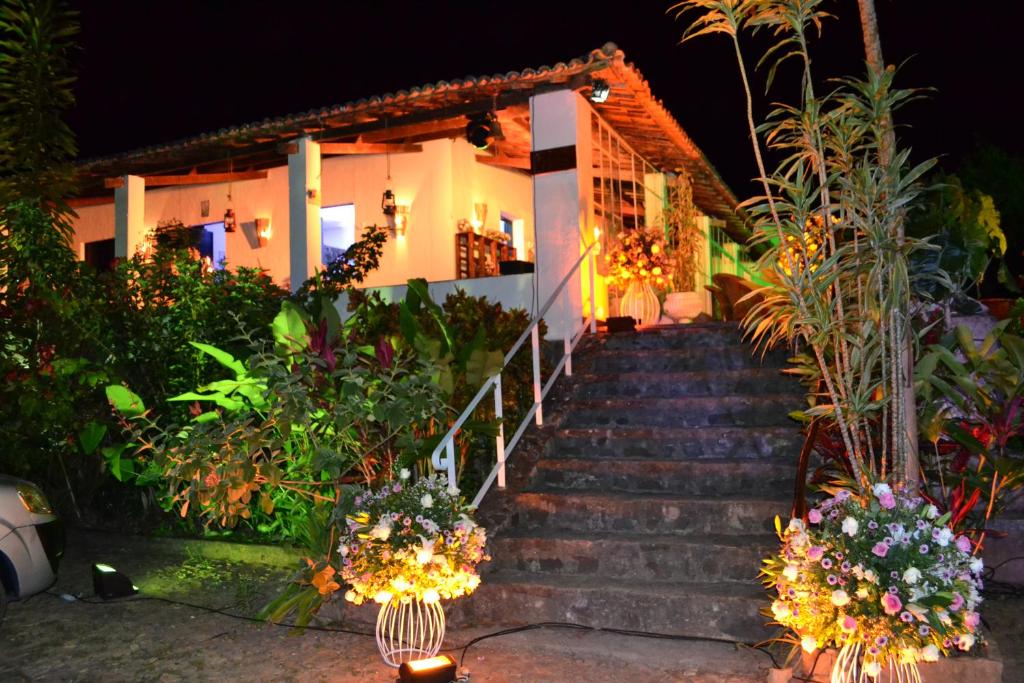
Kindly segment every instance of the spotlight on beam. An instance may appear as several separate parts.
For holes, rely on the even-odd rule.
[[[495,140],[503,138],[503,134],[497,118],[493,112],[484,112],[471,117],[465,129],[466,139],[475,147],[481,150],[487,149]]]
[[[410,661],[401,664],[398,671],[400,683],[452,683],[456,679],[457,666],[455,660],[446,654],[427,659]]]
[[[608,99],[610,92],[610,86],[607,81],[600,79],[593,79],[591,86],[591,91],[589,97],[590,100],[595,103],[603,103]]]
[[[92,573],[94,593],[105,600],[128,597],[137,593],[138,589],[126,575],[106,564],[93,564]]]

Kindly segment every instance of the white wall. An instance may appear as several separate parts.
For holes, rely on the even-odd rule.
[[[476,150],[462,138],[426,141],[422,152],[390,155],[391,183],[398,203],[410,205],[409,226],[406,236],[389,238],[378,270],[370,274],[363,286],[398,285],[415,276],[435,281],[452,279],[455,274],[454,236],[459,218],[471,219],[474,202],[488,203],[487,228],[498,230],[502,210],[524,220],[529,241],[533,241],[532,183],[526,174],[481,164],[475,161]],[[232,203],[240,229],[226,236],[227,264],[266,268],[278,283],[287,285],[289,266],[288,248],[289,240],[288,168],[284,165],[269,170],[267,179],[231,183]],[[321,206],[355,203],[357,231],[366,224],[385,224],[379,205],[388,174],[385,155],[324,157],[321,172]],[[149,189],[145,193],[145,226],[151,230],[160,220],[177,219],[190,226],[221,221],[227,207],[228,184]],[[73,244],[80,258],[84,256],[84,243],[114,237],[114,204],[79,208]],[[269,218],[273,235],[267,247],[259,248],[252,223],[256,217]],[[209,216],[201,216],[201,201],[209,200]]]

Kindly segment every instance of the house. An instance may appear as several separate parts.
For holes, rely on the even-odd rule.
[[[700,282],[706,283],[715,271],[743,272],[747,225],[736,198],[636,69],[612,43],[583,57],[549,67],[441,82],[299,114],[257,122],[79,164],[83,195],[75,201],[74,246],[80,257],[100,266],[143,248],[149,232],[162,221],[176,220],[201,228],[200,252],[212,263],[264,267],[277,282],[294,289],[358,238],[363,225],[389,223],[392,229],[380,266],[364,284],[396,297],[407,278],[424,277],[438,294],[458,287],[536,312],[572,268],[587,244],[597,239],[605,246],[621,229],[658,225],[666,199],[666,175],[676,171],[688,173],[707,239],[700,265]],[[570,299],[548,313],[549,336],[564,336],[562,328],[596,306],[597,318],[611,313],[598,262],[592,305],[587,268],[570,278]],[[515,274],[500,275],[501,260],[515,261]]]

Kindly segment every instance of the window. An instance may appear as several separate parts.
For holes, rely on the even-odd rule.
[[[199,252],[200,259],[209,262],[213,268],[218,270],[223,269],[226,258],[226,240],[224,222],[203,225],[197,236],[197,248]]]
[[[322,207],[320,211],[322,236],[322,263],[328,264],[344,255],[345,251],[355,242],[355,211],[354,204],[345,204],[328,207]]]
[[[99,272],[104,272],[112,270],[115,258],[115,238],[84,243],[84,261],[89,264]]]

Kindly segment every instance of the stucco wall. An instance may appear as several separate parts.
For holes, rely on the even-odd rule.
[[[426,141],[420,153],[390,155],[391,185],[398,203],[410,205],[409,230],[405,236],[388,239],[380,268],[369,276],[364,286],[398,285],[415,276],[434,281],[454,278],[454,236],[459,218],[472,218],[474,202],[488,203],[487,228],[498,229],[502,211],[524,220],[531,242],[533,227],[532,184],[528,175],[479,164],[475,159],[476,150],[462,139]],[[231,183],[232,204],[241,229],[226,238],[228,264],[266,268],[281,285],[288,282],[288,169],[284,165],[269,170],[267,179]],[[321,168],[321,206],[355,203],[356,227],[385,221],[379,207],[387,176],[387,160],[384,155],[326,157]],[[150,229],[162,220],[177,219],[190,226],[220,221],[227,207],[228,184],[209,185],[150,189],[145,192],[145,226]],[[80,257],[84,256],[84,243],[114,237],[114,204],[78,208],[74,245]],[[273,235],[267,247],[258,248],[252,223],[257,217],[270,219]],[[201,216],[201,201],[209,200],[209,216]]]

